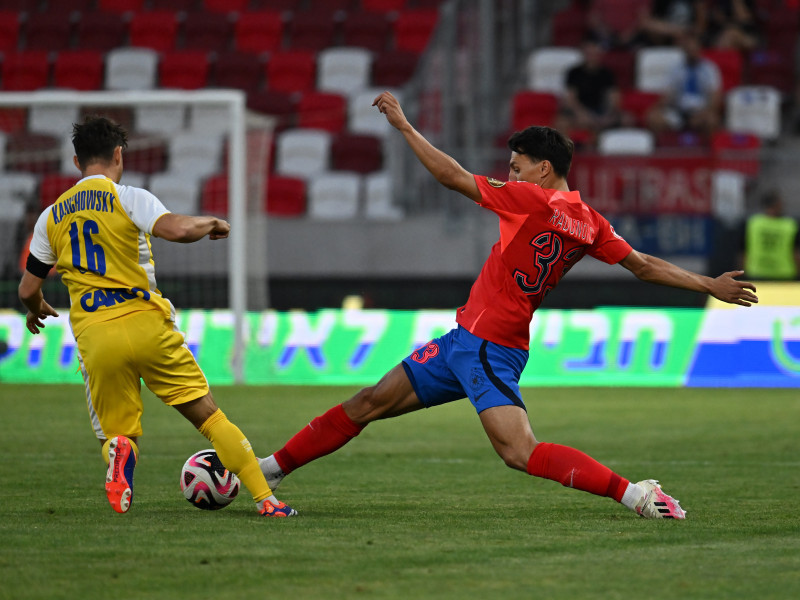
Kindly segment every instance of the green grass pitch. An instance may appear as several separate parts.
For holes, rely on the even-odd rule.
[[[245,492],[229,507],[216,513],[197,510],[184,501],[177,482],[184,458],[210,444],[176,413],[146,393],[142,455],[136,474],[135,501],[129,514],[118,515],[108,506],[103,489],[104,467],[86,415],[81,386],[21,386],[0,384],[0,599],[148,598],[284,599],[487,599],[774,598],[800,598],[800,398],[795,390],[681,389],[525,389],[524,394],[537,438],[578,447],[632,480],[654,477],[689,510],[686,522],[642,520],[609,499],[595,497],[507,469],[493,452],[468,401],[373,424],[344,449],[307,466],[287,478],[277,494],[301,513],[295,520],[260,519]],[[302,387],[217,387],[214,394],[223,411],[246,432],[259,456],[274,451],[312,418],[356,391],[352,388]]]

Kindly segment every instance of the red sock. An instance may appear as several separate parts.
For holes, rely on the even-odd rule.
[[[340,404],[332,408],[322,415],[316,418],[291,438],[282,449],[276,452],[274,456],[283,472],[287,474],[309,462],[333,452],[343,446],[362,431],[364,427],[354,422],[349,418]]]
[[[580,451],[570,447],[549,443],[539,443],[535,448],[527,464],[527,472],[532,475],[560,482],[563,486],[582,490],[596,495],[610,497],[620,502],[629,482],[592,458]]]

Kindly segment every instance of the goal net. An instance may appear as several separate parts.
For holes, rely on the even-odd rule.
[[[235,90],[96,92],[50,91],[0,94],[0,220],[5,233],[0,251],[3,306],[20,307],[16,295],[25,246],[38,214],[81,177],[73,162],[72,125],[91,113],[106,116],[125,126],[129,133],[128,147],[123,154],[124,172],[120,183],[150,190],[173,212],[185,214],[214,214],[231,222],[231,237],[222,243],[206,239],[185,246],[151,238],[158,286],[178,309],[195,308],[229,309],[233,317],[238,338],[243,328],[245,310],[262,310],[268,307],[265,200],[272,134],[272,119],[246,113],[243,93]],[[64,308],[70,303],[65,288],[54,277],[46,283],[45,293],[52,305]]]

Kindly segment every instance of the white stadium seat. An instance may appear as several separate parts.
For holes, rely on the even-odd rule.
[[[359,211],[362,178],[359,174],[350,172],[330,172],[320,174],[310,180],[308,191],[308,214],[310,218],[322,220],[345,220],[355,218]]]
[[[301,128],[287,130],[281,133],[276,140],[276,172],[280,175],[297,177],[303,179],[308,179],[328,170],[330,161],[331,134],[327,131]]]
[[[223,140],[217,135],[189,132],[191,133],[177,133],[168,140],[169,154],[168,170],[175,172],[179,171],[188,176],[199,178],[206,177],[219,171],[221,167]]]
[[[320,51],[317,58],[317,88],[322,91],[336,92],[346,94],[352,94],[366,87],[370,81],[372,58],[372,53],[365,48],[347,47],[332,47]]]
[[[661,47],[646,47],[638,50],[636,56],[636,88],[642,91],[657,93],[664,93],[668,88],[675,72],[685,62],[685,53],[681,48],[668,46]]]
[[[200,182],[198,178],[188,177],[182,173],[166,172],[155,174],[151,176],[148,189],[164,204],[166,208],[175,213],[193,215],[199,213]]]
[[[137,105],[134,110],[135,126],[136,131],[142,133],[152,133],[165,135],[174,133],[184,129],[185,107],[177,104],[146,104],[142,105]]]
[[[653,133],[646,129],[630,128],[607,129],[598,135],[598,153],[606,155],[647,155],[652,154],[655,148],[655,141]]]
[[[391,177],[387,172],[379,171],[365,176],[364,183],[365,215],[368,219],[378,220],[395,221],[403,219],[404,215],[404,211],[393,203]]]
[[[774,139],[779,135],[781,128],[781,93],[776,89],[769,86],[741,86],[730,90],[726,96],[726,129],[732,132],[753,134],[763,139]]]
[[[106,57],[105,84],[106,89],[113,90],[129,90],[152,89],[156,87],[158,52],[147,48],[120,47],[109,51]]]
[[[569,70],[583,61],[583,56],[580,50],[575,48],[559,47],[544,47],[533,51],[529,56],[527,63],[527,88],[536,91],[542,91],[562,95],[566,90],[566,77]]]
[[[380,113],[376,107],[372,106],[372,102],[378,95],[386,90],[382,88],[368,88],[350,96],[348,102],[348,130],[353,133],[379,136],[383,137],[392,129],[385,116]],[[389,89],[394,94],[402,103],[402,96],[399,91]]]
[[[72,126],[79,121],[79,106],[75,104],[60,104],[33,104],[29,111],[28,129],[32,132],[41,133],[58,137],[72,134]],[[47,91],[41,91],[33,93],[40,97],[46,97]]]

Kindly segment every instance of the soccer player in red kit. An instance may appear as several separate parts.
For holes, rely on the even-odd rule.
[[[573,143],[550,127],[530,127],[511,136],[508,144],[511,151],[508,182],[472,175],[451,157],[435,148],[409,124],[396,97],[386,91],[373,102],[405,139],[423,165],[443,184],[499,215],[500,239],[493,247],[470,293],[467,303],[457,311],[457,328],[412,353],[378,382],[314,419],[274,454],[259,461],[272,490],[288,474],[307,463],[342,447],[374,420],[387,418],[469,397],[495,450],[509,467],[597,495],[610,497],[645,518],[686,518],[677,500],[663,492],[655,479],[632,483],[577,449],[535,440],[517,383],[528,359],[530,321],[534,311],[570,268],[586,254],[610,264],[619,263],[641,280],[710,294],[723,302],[747,306],[757,301],[753,284],[736,280],[742,271],[729,272],[714,278],[702,276],[655,257],[638,252],[616,233],[607,220],[581,200],[579,192],[569,190],[566,181],[573,153]]]

